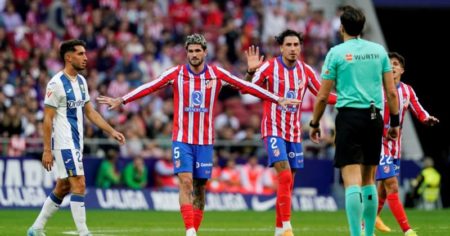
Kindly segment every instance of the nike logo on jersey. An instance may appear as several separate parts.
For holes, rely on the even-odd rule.
[[[252,206],[255,211],[265,211],[270,209],[275,206],[276,202],[276,197],[268,199],[269,200],[261,201],[259,200],[258,196],[253,196],[251,200],[251,202]]]

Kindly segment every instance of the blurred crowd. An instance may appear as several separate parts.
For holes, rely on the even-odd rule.
[[[87,79],[92,103],[107,120],[127,137],[127,144],[120,148],[119,156],[128,157],[142,156],[163,159],[170,154],[173,106],[171,88],[167,88],[123,107],[120,111],[109,111],[107,107],[96,104],[96,97],[103,95],[114,97],[121,96],[140,85],[154,79],[166,69],[174,65],[186,63],[186,55],[183,43],[187,35],[197,32],[204,34],[208,41],[208,62],[222,67],[243,78],[247,65],[244,52],[250,45],[258,45],[266,59],[279,55],[279,49],[274,39],[275,35],[288,28],[303,32],[305,38],[301,57],[319,73],[327,49],[339,41],[337,32],[339,25],[338,10],[335,18],[327,19],[322,9],[312,9],[308,0],[233,0],[225,1],[203,0],[100,0],[96,1],[78,0],[2,0],[0,4],[0,138],[0,155],[7,156],[40,155],[42,131],[43,101],[46,84],[53,75],[63,68],[58,52],[61,41],[74,38],[83,39],[87,44],[89,64],[84,74]],[[225,87],[219,97],[215,120],[217,139],[216,152],[225,169],[238,159],[249,160],[255,157],[264,157],[264,152],[259,145],[228,145],[242,143],[261,143],[260,137],[261,105],[259,100],[249,95],[242,95],[234,89]],[[333,157],[333,110],[329,110],[328,118],[324,119],[324,142],[319,145],[308,142],[308,132],[304,132],[305,157]],[[315,98],[308,92],[303,103],[302,124],[308,124]],[[107,156],[109,145],[86,145],[85,152],[100,157]],[[85,138],[109,138],[94,126],[86,123]],[[233,174],[227,173],[225,178],[232,184]]]

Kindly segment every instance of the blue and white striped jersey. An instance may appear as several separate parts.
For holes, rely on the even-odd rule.
[[[84,117],[84,106],[90,99],[86,79],[78,73],[76,81],[71,81],[68,76],[61,71],[54,76],[52,78],[47,85],[46,93],[44,103],[46,106],[50,106],[56,108],[56,114],[53,121],[52,134],[52,150],[69,149],[77,149],[82,151],[83,147]]]

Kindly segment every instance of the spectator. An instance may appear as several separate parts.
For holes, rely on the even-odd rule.
[[[234,159],[229,159],[226,165],[222,170],[220,177],[220,181],[222,182],[224,191],[229,192],[236,193],[241,191],[241,180],[240,171],[238,166],[236,166],[236,163]]]
[[[133,161],[126,165],[126,166],[123,171],[122,176],[124,185],[129,188],[137,190],[137,189],[141,189],[145,188],[147,184],[148,172],[147,168],[145,164],[142,156],[138,155],[134,157]]]
[[[243,188],[243,192],[245,193],[256,194],[262,194],[263,192],[263,181],[264,167],[258,163],[258,158],[255,156],[251,156],[246,164],[241,167],[241,183]]]
[[[155,165],[155,175],[156,187],[160,190],[174,190],[178,189],[178,180],[176,176],[174,174],[174,166],[172,160],[171,155],[169,151],[167,151],[163,157],[163,158],[157,161]]]
[[[97,172],[98,172],[96,180],[96,186],[100,188],[107,189],[112,187],[116,187],[119,185],[120,181],[120,174],[116,166],[118,157],[118,153],[115,149],[109,149],[105,158],[102,162]]]

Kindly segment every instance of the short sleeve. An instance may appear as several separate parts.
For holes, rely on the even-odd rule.
[[[382,59],[383,73],[387,72],[392,71],[392,66],[391,66],[389,57],[386,51],[384,50],[383,49]]]
[[[334,80],[336,79],[337,69],[337,65],[336,67],[337,62],[336,62],[334,54],[334,50],[330,50],[328,54],[326,56],[323,67],[322,66],[322,71],[321,75],[322,79]]]
[[[57,108],[59,104],[59,93],[58,84],[54,81],[50,81],[47,85],[44,102],[45,105]]]

